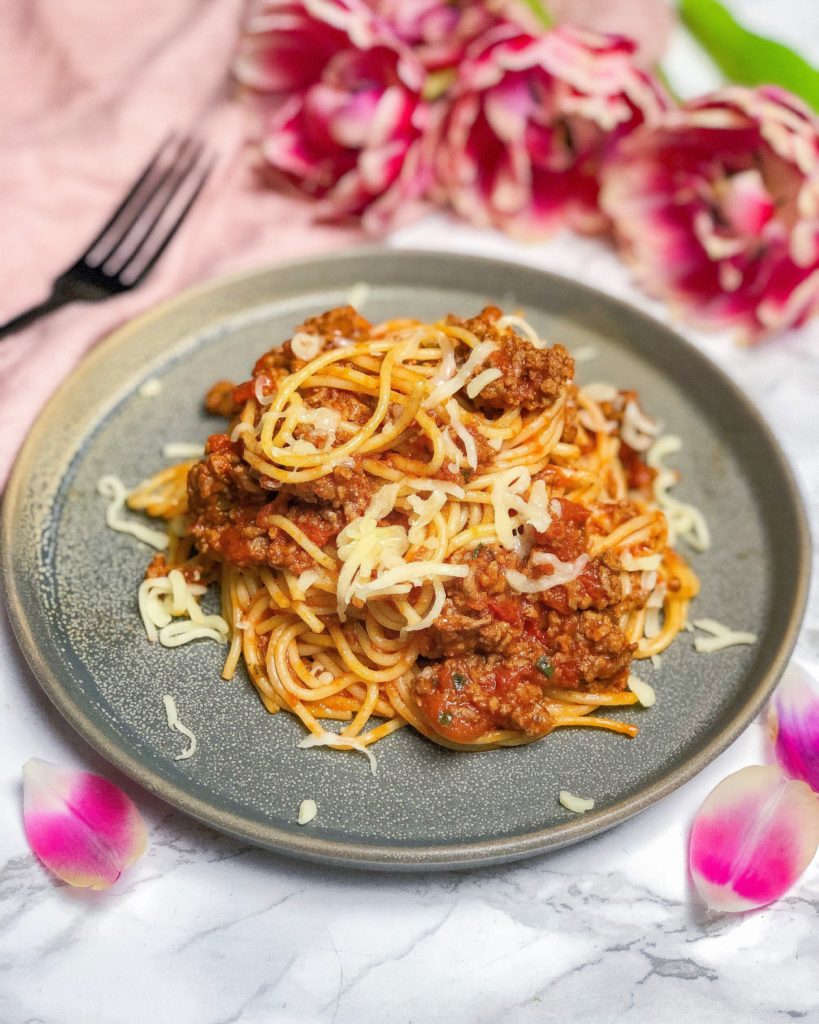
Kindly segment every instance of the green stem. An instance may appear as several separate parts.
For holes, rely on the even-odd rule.
[[[679,103],[681,98],[677,92],[672,86],[665,71],[658,63],[654,68],[654,73],[656,77],[662,85],[670,97],[677,103]]]
[[[532,12],[544,27],[548,29],[554,27],[554,20],[548,11],[542,0],[521,0]]]
[[[779,85],[800,97],[815,110],[819,112],[819,72],[800,56],[786,46],[749,31],[739,24],[719,0],[680,0],[680,14],[683,22],[729,80],[739,84],[752,86],[767,84]]]

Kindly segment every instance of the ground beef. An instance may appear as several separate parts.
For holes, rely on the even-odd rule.
[[[549,407],[573,378],[574,363],[567,350],[559,344],[540,350],[510,329],[499,329],[494,324],[502,314],[496,307],[486,307],[478,317],[460,321],[450,318],[450,322],[463,326],[482,340],[492,341],[499,347],[479,367],[476,374],[491,368],[501,369],[502,376],[484,387],[473,401],[477,408],[486,411],[501,411],[519,407],[528,412],[540,412]]]
[[[373,495],[383,483],[363,471],[359,459],[349,459],[351,465],[341,464],[335,467],[331,473],[315,480],[302,483],[284,484],[280,492],[304,502],[331,506],[342,511],[345,521],[348,522],[364,513]]]
[[[342,422],[338,434],[337,443],[348,439],[343,428],[344,422],[360,426],[366,424],[371,417],[376,405],[375,400],[363,395],[354,393],[341,389],[326,387],[309,388],[304,394],[305,405],[311,408],[331,408],[339,412]],[[352,436],[354,431],[346,431],[347,435]]]
[[[646,496],[650,496],[652,492],[653,482],[657,474],[657,470],[649,466],[643,461],[642,454],[633,449],[622,440],[619,451],[619,457],[626,475],[627,484],[630,489],[642,491]]]
[[[528,672],[520,672],[506,660],[496,657],[486,658],[473,655],[460,659],[455,659],[422,669],[415,683],[415,699],[420,711],[437,732],[457,742],[469,742],[477,739],[490,729],[513,729],[531,736],[541,736],[549,732],[553,724],[544,699],[542,680],[532,679]]]
[[[204,458],[191,469],[188,478],[189,511],[192,518],[190,529],[200,552],[242,567],[264,566],[288,568],[296,574],[315,567],[313,560],[292,538],[270,522],[272,515],[283,515],[299,526],[312,541],[321,547],[338,534],[346,522],[342,512],[333,508],[319,508],[294,501],[293,497],[280,492],[271,502],[269,493],[258,485],[255,475],[238,454],[240,442],[232,442],[224,435],[213,435],[208,441]]]
[[[416,636],[421,655],[430,659],[461,657],[474,653],[503,655],[508,659],[520,654],[531,664],[542,654],[558,649],[559,631],[555,633],[556,615],[567,624],[586,611],[604,612],[613,608],[618,622],[623,600],[618,558],[610,554],[591,561],[584,572],[570,583],[537,594],[525,595],[513,589],[505,576],[509,569],[522,570],[526,568],[516,554],[496,546],[482,546],[455,558],[471,570],[466,578],[449,580],[446,585],[447,596],[438,619]],[[589,666],[571,667],[567,663],[556,677],[554,684],[575,686]],[[530,575],[537,575],[530,562]]]
[[[560,515],[553,515],[548,530],[537,533],[535,542],[537,546],[554,555],[563,562],[573,561],[587,550],[586,523],[590,514],[588,508],[563,498],[557,498],[560,505]]]
[[[213,384],[205,396],[204,407],[209,414],[230,419],[239,412],[241,405],[234,400],[235,385],[229,380],[221,380]]]
[[[491,729],[514,729],[534,737],[544,735],[553,725],[547,706],[550,699],[544,691],[551,689],[581,689],[601,685],[610,690],[624,690],[634,646],[630,644],[620,628],[616,611],[585,611],[564,616],[554,611],[547,612],[536,628],[517,635],[504,655],[464,653],[424,665],[413,683],[414,698],[421,714],[435,731],[456,742],[472,742]]]
[[[360,342],[369,336],[372,325],[349,305],[325,312],[319,316],[308,319],[293,332],[315,335],[323,339],[320,351],[336,347],[341,343],[349,341]],[[258,359],[254,367],[253,376],[265,375],[274,380],[293,372],[306,364],[294,354],[289,340],[266,353]]]

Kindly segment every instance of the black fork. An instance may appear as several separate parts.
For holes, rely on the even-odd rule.
[[[190,210],[203,187],[213,165],[206,160],[203,145],[190,138],[172,136],[165,140],[110,218],[79,259],[54,281],[51,294],[46,300],[0,327],[0,339],[25,327],[41,316],[72,301],[100,301],[138,286],[158,261]]]

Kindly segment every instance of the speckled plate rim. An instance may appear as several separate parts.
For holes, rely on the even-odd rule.
[[[607,830],[646,809],[695,776],[736,739],[759,712],[783,672],[794,647],[807,601],[811,564],[811,538],[803,501],[791,468],[771,430],[743,391],[712,361],[691,343],[633,306],[579,282],[514,262],[446,252],[365,247],[347,252],[261,268],[205,282],[131,320],[98,344],[56,391],[32,427],[16,459],[5,493],[0,520],[0,570],[10,619],[20,647],[43,690],[70,725],[106,759],[154,795],[209,826],[271,850],[327,864],[370,869],[403,870],[467,868],[509,862],[564,847]],[[692,361],[731,395],[765,444],[785,490],[784,499],[797,524],[794,539],[798,570],[793,582],[792,598],[776,652],[749,689],[739,713],[698,752],[673,767],[635,796],[565,823],[520,835],[475,842],[387,845],[327,840],[258,824],[194,796],[183,787],[167,781],[126,750],[91,719],[73,693],[71,685],[44,656],[29,626],[21,583],[15,571],[15,521],[25,513],[24,489],[40,446],[61,403],[79,381],[101,367],[146,326],[218,292],[229,295],[233,287],[254,278],[313,266],[329,261],[350,266],[349,280],[359,280],[353,265],[373,258],[394,263],[417,260],[470,264],[500,274],[536,275],[571,286],[591,303],[605,304],[630,316],[643,327],[673,334],[682,358]],[[111,395],[95,400],[94,424],[111,404]]]

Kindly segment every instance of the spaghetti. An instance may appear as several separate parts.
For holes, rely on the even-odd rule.
[[[169,543],[148,568],[148,579],[173,578],[158,588],[165,617],[174,602],[203,628],[194,598],[173,597],[181,577],[194,589],[218,577],[230,644],[222,676],[231,678],[242,660],[267,710],[297,715],[311,735],[304,744],[362,750],[408,724],[437,744],[463,751],[529,743],[563,726],[597,727],[634,736],[636,727],[599,712],[638,702],[629,682],[631,659],[659,655],[686,624],[688,602],[698,591],[697,577],[668,543],[668,523],[657,497],[668,500],[669,470],[650,465],[658,428],[640,409],[636,394],[605,385],[575,386],[572,359],[562,345],[547,346],[524,320],[490,307],[473,319],[423,323],[406,318],[372,326],[348,306],[309,320],[285,344],[260,357],[250,380],[237,387],[221,381],[208,394],[207,407],[230,418],[228,429],[208,438],[204,458],[166,469],[130,495],[128,505],[167,520]]]

